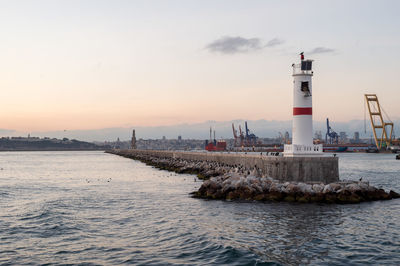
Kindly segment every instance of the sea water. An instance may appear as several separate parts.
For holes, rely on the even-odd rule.
[[[6,152],[0,153],[0,264],[82,264],[105,265],[126,264],[149,265],[208,265],[213,264],[246,265],[351,264],[400,264],[400,199],[347,205],[232,201],[215,201],[191,198],[189,193],[198,189],[201,183],[195,176],[162,171],[133,160],[101,152]],[[396,161],[393,154],[340,154],[340,176],[345,179],[368,181],[375,186],[400,192],[400,161]]]

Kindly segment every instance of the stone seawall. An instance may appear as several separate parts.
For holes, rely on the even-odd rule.
[[[328,184],[339,181],[338,162],[338,157],[292,157],[270,156],[255,154],[220,153],[216,152],[212,153],[206,152],[163,151],[147,150],[114,150],[109,152],[111,153],[128,156],[131,155],[147,155],[159,158],[171,158],[192,161],[199,161],[214,162],[229,166],[240,166],[250,170],[256,169],[264,175],[283,182],[315,182]]]

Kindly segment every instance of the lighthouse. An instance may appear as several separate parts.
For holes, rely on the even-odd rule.
[[[303,52],[300,55],[300,64],[292,64],[293,70],[293,81],[294,85],[293,90],[293,114],[292,137],[292,144],[288,145],[284,145],[284,156],[288,157],[307,156],[322,156],[323,152],[322,145],[314,145],[313,142],[312,97],[312,75],[313,77],[312,64],[313,60],[305,60]]]

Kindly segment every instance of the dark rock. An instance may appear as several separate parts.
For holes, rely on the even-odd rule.
[[[238,193],[235,191],[231,191],[231,193],[230,191],[226,197],[226,199],[231,200],[235,199],[239,199],[240,197],[239,193]]]
[[[324,199],[326,203],[336,203],[337,201],[337,197],[336,193],[332,192],[327,192],[326,194],[325,192]]]
[[[358,203],[364,200],[356,193],[351,193],[351,194],[348,199],[348,203]]]
[[[295,202],[296,200],[296,199],[295,195],[292,194],[288,194],[284,197],[284,201],[289,202]]]
[[[312,194],[308,193],[298,193],[300,194],[296,195],[296,201],[302,203],[306,203],[311,202]]]
[[[282,195],[284,194],[278,191],[271,191],[270,193],[265,196],[267,196],[266,198],[271,201],[279,201],[283,200],[284,195]]]
[[[320,202],[318,203],[324,202],[325,199],[323,198],[325,198],[323,193],[321,192],[317,193],[316,193],[312,195],[311,194],[310,201],[311,202]]]
[[[346,203],[350,201],[350,196],[353,194],[348,190],[343,190],[339,191],[337,195],[337,199],[339,203]]]
[[[400,194],[392,190],[390,190],[389,194],[392,199],[400,198]]]
[[[333,191],[335,192],[341,189],[342,187],[340,184],[336,183],[331,183],[330,185]]]
[[[254,200],[259,201],[264,201],[268,199],[268,198],[266,194],[264,194],[260,193],[262,194],[257,194],[254,198]]]

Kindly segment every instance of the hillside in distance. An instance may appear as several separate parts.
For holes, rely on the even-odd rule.
[[[74,139],[70,140],[66,138],[62,139],[56,139],[32,137],[25,138],[23,137],[15,137],[7,138],[9,137],[0,138],[0,151],[54,151],[77,150],[104,150],[110,147],[103,145],[99,145],[92,143],[80,141]]]

